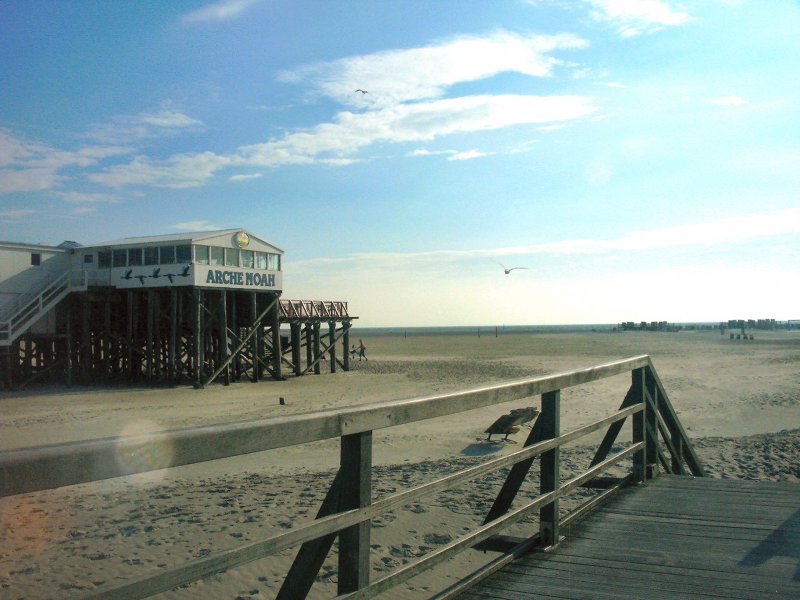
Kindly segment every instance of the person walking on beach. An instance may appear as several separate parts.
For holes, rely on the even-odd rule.
[[[361,361],[363,357],[364,360],[368,360],[368,359],[365,354],[366,347],[361,339],[359,339],[359,345],[358,349],[359,357],[359,361]]]

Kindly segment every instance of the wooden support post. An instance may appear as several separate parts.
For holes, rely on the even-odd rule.
[[[530,469],[534,460],[534,457],[515,464],[511,469],[500,491],[483,523],[486,524],[500,516],[506,514],[510,507]],[[542,441],[542,421],[540,415],[535,422],[523,446],[526,447]]]
[[[275,301],[270,314],[270,320],[272,335],[272,348],[273,352],[272,359],[272,363],[273,377],[278,380],[282,379],[281,372],[281,356],[280,315],[280,311],[279,300],[277,294],[273,294],[269,301]]]
[[[168,346],[168,377],[171,384],[175,383],[177,378],[176,359],[176,348],[178,337],[178,294],[176,289],[170,289],[169,297],[170,299],[170,309],[169,316],[170,320]]]
[[[153,290],[151,296],[153,304],[152,312],[153,318],[153,349],[152,353],[154,361],[153,366],[155,379],[160,379],[163,373],[162,348],[163,344],[161,332],[161,294],[160,290]]]
[[[632,384],[633,404],[641,404],[645,402],[645,372],[644,368],[632,370]],[[635,480],[643,483],[646,479],[647,465],[647,458],[645,450],[640,450],[635,453],[633,457],[633,471]],[[632,439],[633,443],[643,442],[645,438],[645,413],[647,409],[645,404],[645,410],[632,416]]]
[[[359,433],[341,436],[341,461],[342,487],[340,499],[340,511],[368,507],[371,502],[372,432],[368,431]],[[367,520],[341,531],[339,535],[339,552],[338,595],[353,592],[368,585],[370,565],[369,559],[371,522]]]
[[[311,323],[307,322],[305,325],[306,353],[306,364],[303,373],[305,373],[305,370],[312,364],[314,359],[313,352],[313,328]]]
[[[258,309],[257,304],[258,296],[257,292],[251,292],[251,319],[250,327],[254,327],[256,330],[251,338],[253,362],[252,369],[252,381],[257,382],[260,380],[261,370],[260,362],[261,334],[263,327],[260,323],[256,323],[258,315]]]
[[[146,371],[145,375],[148,382],[152,382],[154,375],[154,346],[153,342],[154,322],[154,294],[153,290],[148,290],[146,300],[147,304],[146,313],[147,322],[146,323],[146,341],[145,345],[146,365]]]
[[[110,377],[113,372],[111,357],[111,305],[109,296],[105,296],[103,299],[103,342],[102,346],[103,350],[102,354],[103,366],[102,371],[106,377]]]
[[[294,375],[298,376],[302,374],[301,355],[301,333],[300,329],[301,325],[299,322],[294,322],[290,323],[292,359]]]
[[[331,374],[336,372],[336,351],[335,353],[336,345],[336,321],[329,321],[329,365]]]
[[[647,479],[651,479],[658,475],[658,406],[659,396],[657,387],[652,379],[648,382],[645,375],[646,388],[647,392],[646,399],[645,419],[647,470]]]
[[[81,381],[84,385],[88,385],[91,375],[91,347],[90,314],[91,309],[88,294],[82,294],[81,305],[81,330],[80,357]]]
[[[230,323],[229,327],[231,332],[233,332],[233,340],[237,339],[239,335],[237,315],[237,291],[234,290],[229,293],[229,306],[228,310]],[[241,373],[241,352],[234,352],[231,362],[232,377],[234,381],[239,380]],[[232,341],[231,345],[236,342]]]
[[[318,375],[321,373],[320,364],[320,333],[321,324],[318,322],[313,323],[313,351],[315,364],[314,367],[314,373]]]
[[[540,418],[542,430],[541,434],[542,440],[552,439],[560,436],[560,390],[542,394],[541,403],[542,408]],[[556,447],[541,454],[540,492],[543,494],[558,490],[560,486],[560,448]],[[552,502],[545,505],[540,509],[540,537],[544,546],[551,546],[559,543],[559,499],[557,498]]]
[[[344,321],[343,326],[344,330],[342,338],[343,340],[342,344],[343,352],[343,370],[347,373],[350,369],[350,340],[349,331],[351,325],[349,321]]]
[[[192,292],[193,296],[194,326],[194,341],[193,345],[194,357],[194,383],[195,387],[202,387],[203,381],[204,344],[202,322],[202,304],[203,294],[201,289],[195,287]]]
[[[65,367],[66,383],[67,387],[71,387],[73,382],[73,361],[72,312],[69,298],[66,303],[65,320],[65,342],[64,353]]]
[[[227,325],[227,293],[224,289],[219,292],[218,320],[219,332],[219,357],[220,365],[225,365],[222,372],[223,382],[226,386],[230,384],[230,366],[225,364],[229,358],[229,345]]]
[[[125,339],[126,345],[126,361],[125,368],[129,380],[134,379],[134,356],[133,347],[135,338],[134,327],[134,300],[135,296],[133,290],[127,290],[126,295],[126,305],[127,312],[126,317],[126,335]]]
[[[305,599],[336,538],[337,534],[333,533],[311,541],[303,543],[277,595],[275,600],[301,600]],[[341,490],[342,486],[342,472],[340,468],[315,518],[320,518],[339,512]]]

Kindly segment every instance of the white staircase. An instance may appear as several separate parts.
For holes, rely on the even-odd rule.
[[[0,308],[0,347],[9,346],[52,309],[72,291],[85,291],[87,287],[86,271],[66,271],[55,279],[41,282],[29,291]]]

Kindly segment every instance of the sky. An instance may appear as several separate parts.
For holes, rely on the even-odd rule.
[[[456,0],[249,0],[9,1],[0,8],[0,240],[52,244],[67,240],[90,244],[127,237],[242,227],[284,250],[284,298],[346,301],[359,326],[411,326],[718,321],[732,319],[800,319],[800,3],[795,0]]]

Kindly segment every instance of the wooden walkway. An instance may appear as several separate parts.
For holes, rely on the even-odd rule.
[[[549,598],[598,600],[626,598],[635,599],[687,599],[703,598],[752,600],[763,598],[800,599],[800,484],[777,482],[662,476],[640,487],[627,489],[564,533],[567,538],[553,551],[531,553],[497,571],[460,596],[464,600]]]

